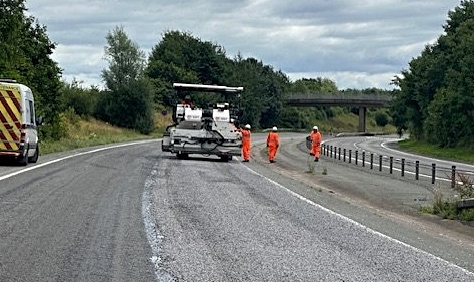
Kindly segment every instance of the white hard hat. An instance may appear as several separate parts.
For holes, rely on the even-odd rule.
[[[318,130],[318,126],[313,126],[313,130]]]
[[[250,124],[246,124],[245,127],[247,129],[251,129],[251,128]]]
[[[278,130],[276,126],[275,125],[272,129],[272,131],[277,131]]]

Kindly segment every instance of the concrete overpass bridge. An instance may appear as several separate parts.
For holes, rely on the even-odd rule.
[[[335,93],[306,93],[302,94],[298,93],[292,93],[288,94],[286,100],[285,98],[286,105],[300,107],[316,107],[314,106],[323,107],[335,106],[350,107],[359,107],[359,123],[358,132],[366,132],[366,116],[367,108],[388,107],[391,101],[391,96],[385,93],[362,94],[357,92],[337,92]]]

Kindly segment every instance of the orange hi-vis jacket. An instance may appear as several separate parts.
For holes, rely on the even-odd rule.
[[[270,132],[267,137],[268,155],[268,157],[270,161],[273,161],[277,151],[277,149],[279,145],[279,136],[277,132]]]
[[[267,137],[267,144],[269,147],[273,146],[277,147],[279,144],[279,136],[277,132],[269,132],[268,136]]]
[[[241,131],[242,137],[242,149],[243,159],[245,160],[249,160],[250,156],[250,147],[251,143],[250,130],[246,129],[242,129]]]
[[[311,152],[315,157],[315,158],[319,158],[320,156],[321,145],[322,137],[321,133],[318,131],[316,132],[312,131],[310,136],[311,138],[311,145],[312,143]]]

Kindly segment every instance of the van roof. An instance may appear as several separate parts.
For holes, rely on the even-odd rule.
[[[21,91],[27,92],[31,92],[31,89],[27,86],[23,84],[19,83],[18,84],[15,80],[7,79],[0,79],[0,89],[4,89],[10,87],[19,87]]]

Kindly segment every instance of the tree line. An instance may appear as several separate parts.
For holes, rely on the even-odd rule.
[[[413,138],[443,147],[462,147],[473,148],[472,141],[474,137],[474,84],[474,1],[461,1],[459,6],[449,12],[447,22],[443,27],[445,32],[440,35],[435,43],[426,46],[419,56],[410,61],[408,69],[402,71],[401,76],[396,78],[394,82],[400,89],[394,93],[393,102],[391,109],[393,123],[399,128],[407,129]]]
[[[172,87],[174,82],[243,86],[245,90],[240,97],[224,97],[229,101],[239,106],[242,111],[240,122],[252,124],[253,128],[266,128],[276,125],[289,128],[308,129],[318,120],[327,119],[343,113],[357,113],[358,108],[330,107],[297,108],[286,106],[284,100],[286,93],[311,93],[315,92],[334,93],[339,91],[336,84],[328,78],[305,78],[293,81],[284,73],[254,58],[244,58],[241,54],[228,58],[224,47],[208,41],[204,41],[188,32],[176,31],[166,31],[148,56],[130,39],[121,25],[106,34],[107,44],[104,49],[105,57],[110,65],[100,73],[106,88],[101,90],[96,86],[84,87],[78,80],[67,83],[61,80],[61,69],[50,57],[57,45],[48,38],[46,26],[42,26],[31,16],[26,16],[25,0],[7,0],[0,3],[0,77],[13,78],[31,87],[37,99],[37,113],[46,119],[40,133],[47,137],[61,138],[61,123],[58,117],[64,111],[71,110],[84,117],[94,117],[122,127],[135,129],[146,134],[153,131],[153,113],[161,109],[167,109],[184,97],[177,97]],[[472,77],[474,62],[473,45],[474,5],[472,1],[461,1],[460,6],[449,12],[444,34],[440,36],[437,42],[426,47],[420,56],[409,62],[409,68],[392,81],[399,88],[395,90],[367,89],[361,90],[349,89],[348,93],[359,92],[363,93],[382,92],[392,96],[393,103],[388,112],[378,113],[377,123],[385,124],[390,122],[400,130],[407,130],[413,138],[424,140],[442,146],[467,145],[474,135],[474,129],[467,126],[474,119],[473,100],[474,81]],[[203,95],[195,97],[196,103],[205,105],[217,98]]]

